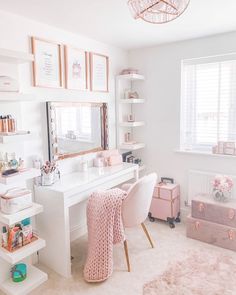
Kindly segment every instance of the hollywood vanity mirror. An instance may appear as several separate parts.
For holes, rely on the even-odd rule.
[[[107,103],[93,103],[71,102],[47,102],[47,115],[48,127],[49,149],[49,156],[50,160],[58,160],[97,151],[108,149]]]

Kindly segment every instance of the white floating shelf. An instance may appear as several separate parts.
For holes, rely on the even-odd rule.
[[[136,150],[141,149],[145,147],[145,144],[143,143],[138,143],[134,144],[122,144],[120,147],[120,149],[125,150]]]
[[[17,263],[25,258],[30,256],[46,246],[46,243],[44,239],[38,238],[38,239],[25,246],[24,246],[21,248],[12,253],[1,247],[0,248],[0,257],[9,263],[13,265]]]
[[[145,103],[145,99],[120,99],[120,103],[132,104]]]
[[[39,169],[31,168],[25,171],[19,172],[10,176],[4,177],[5,176],[0,176],[0,183],[6,185],[10,185],[18,182],[22,182],[27,180],[30,179],[37,177],[41,175],[41,173]]]
[[[9,226],[21,221],[25,219],[36,215],[42,212],[43,212],[43,206],[39,204],[35,203],[33,203],[32,207],[26,209],[10,215],[6,214],[5,214],[0,211],[0,222],[5,224]]]
[[[27,265],[27,278],[22,282],[17,283],[13,282],[11,278],[10,278],[4,282],[0,285],[0,288],[5,294],[10,295],[25,295],[29,293],[42,284],[48,279],[48,275],[37,268],[31,265]]]
[[[0,92],[0,101],[6,102],[29,101],[36,101],[39,99],[37,98],[36,98],[35,94],[26,93],[10,92]]]
[[[20,133],[16,134],[2,135],[0,133],[0,143],[4,144],[16,142],[29,140],[32,139],[32,134],[30,133]]]
[[[35,59],[34,58],[33,54],[11,50],[0,48],[0,62],[6,63],[19,64],[31,62]]]
[[[141,121],[140,122],[138,121],[134,122],[121,122],[120,125],[122,127],[135,127],[144,126],[145,124],[145,122]]]
[[[118,79],[131,80],[131,81],[134,80],[132,81],[137,80],[143,80],[145,79],[143,75],[137,74],[127,74],[125,75],[121,75],[117,76]]]

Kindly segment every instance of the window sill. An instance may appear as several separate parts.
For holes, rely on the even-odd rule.
[[[215,154],[208,152],[195,151],[181,150],[178,149],[173,151],[176,153],[188,155],[194,155],[205,156],[219,158],[226,158],[230,159],[235,158],[236,160],[236,156],[232,155],[216,154]]]

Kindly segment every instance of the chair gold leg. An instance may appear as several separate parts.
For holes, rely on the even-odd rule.
[[[154,245],[151,238],[149,233],[144,223],[141,223],[142,229],[143,227],[144,232],[148,239],[150,243],[152,248],[154,248]]]
[[[124,247],[126,259],[128,271],[129,273],[131,271],[130,266],[129,256],[128,249],[128,245],[126,239],[124,242]]]

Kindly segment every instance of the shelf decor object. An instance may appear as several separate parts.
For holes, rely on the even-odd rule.
[[[33,69],[33,80],[34,86],[39,87],[54,88],[58,88],[62,87],[62,80],[61,57],[61,45],[56,43],[33,37],[31,38],[32,46],[32,53],[34,54]]]
[[[21,284],[13,282],[11,278],[10,278],[3,282],[1,289],[4,293],[12,295],[24,295],[29,293],[46,281],[47,281],[48,277],[46,273],[43,272],[37,268],[31,265],[30,264],[27,268],[27,279],[20,283]]]
[[[90,90],[96,92],[109,92],[109,88],[108,84],[109,78],[109,57],[100,54],[94,53],[90,53]]]
[[[67,46],[64,46],[65,62],[65,85],[67,89],[78,90],[85,90],[88,88],[87,73],[87,52],[83,50],[81,50]]]
[[[169,22],[177,18],[185,11],[189,4],[190,0],[129,0],[128,5],[132,14],[135,19],[141,19],[147,22],[155,24],[159,24]]]

